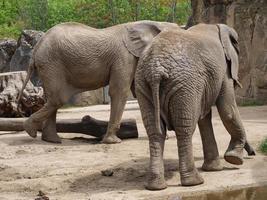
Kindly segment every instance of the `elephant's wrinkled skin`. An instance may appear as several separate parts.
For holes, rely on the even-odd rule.
[[[177,138],[181,184],[185,186],[197,185],[203,183],[203,180],[195,167],[192,149],[192,136],[197,124],[199,125],[203,145],[204,157],[204,162],[202,169],[208,171],[222,170],[219,159],[219,155],[215,139],[211,122],[211,105],[216,104],[220,116],[224,125],[231,136],[231,140],[228,148],[224,156],[225,160],[233,164],[239,165],[243,163],[243,151],[244,145],[250,155],[256,154],[246,141],[246,134],[240,118],[234,95],[234,85],[238,85],[238,45],[237,41],[238,37],[237,33],[231,28],[223,24],[217,25],[213,25],[199,24],[187,30],[173,30],[161,32],[144,52],[142,57],[140,58],[135,77],[135,83],[136,93],[140,107],[144,124],[149,138],[150,154],[150,163],[147,188],[153,190],[163,189],[167,187],[164,177],[163,152],[166,133],[166,126],[171,130],[175,131]]]
[[[143,50],[152,40],[155,36],[163,30],[170,28],[180,28],[175,24],[163,22],[145,21],[139,21],[115,26],[103,29],[96,29],[77,23],[65,23],[57,25],[49,30],[41,39],[35,47],[28,72],[27,82],[35,66],[42,81],[47,101],[43,108],[31,116],[24,124],[25,129],[31,137],[36,137],[38,124],[43,124],[42,139],[46,141],[59,143],[61,140],[57,134],[56,129],[56,115],[57,109],[67,102],[70,97],[74,94],[88,90],[93,90],[105,86],[109,84],[109,93],[111,97],[111,108],[110,119],[107,131],[102,141],[105,143],[117,143],[121,140],[115,135],[119,127],[122,114],[133,80],[138,58]]]

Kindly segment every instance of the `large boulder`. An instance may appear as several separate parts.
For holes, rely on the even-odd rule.
[[[201,22],[208,23],[224,23],[234,28],[239,33],[240,57],[240,64],[239,77],[243,87],[242,89],[237,89],[237,99],[239,103],[250,101],[263,103],[267,103],[267,25],[267,0],[256,0],[252,1],[244,0],[198,0],[200,1],[191,0],[193,13],[188,25],[196,24]]]
[[[16,49],[17,45],[17,44],[16,40],[12,39],[2,39],[4,40],[0,40],[0,73],[9,71],[10,69],[10,62],[13,55]]]
[[[17,99],[21,90],[22,86],[25,81],[27,73],[24,71],[19,71],[15,72],[0,73],[0,117],[21,117],[21,113],[25,116],[29,116],[38,110],[44,105],[45,101],[42,87],[36,87],[29,81],[22,95],[21,101],[18,110],[18,103]]]
[[[12,57],[10,64],[10,71],[27,71],[27,70],[32,53],[34,47],[44,33],[40,31],[28,30],[23,30],[20,37],[19,38],[17,44],[17,48],[13,56]],[[31,80],[33,83],[38,85],[38,78],[36,73],[35,73],[32,78]]]
[[[71,99],[69,103],[72,105],[79,106],[85,106],[99,104],[103,104],[104,100],[104,97],[103,88],[102,88],[95,90],[91,91],[87,91],[76,95],[72,98]]]

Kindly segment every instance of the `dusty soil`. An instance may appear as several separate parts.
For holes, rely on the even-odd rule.
[[[200,168],[203,162],[202,148],[198,129],[193,138],[195,162],[201,174],[205,180],[204,184],[192,187],[181,187],[179,177],[176,140],[173,132],[169,132],[170,138],[166,141],[165,160],[165,174],[168,185],[168,189],[161,191],[148,191],[144,189],[146,171],[149,161],[149,155],[148,142],[144,128],[142,124],[140,113],[136,102],[129,102],[122,118],[136,118],[140,137],[136,139],[125,140],[120,144],[111,145],[101,144],[97,139],[77,134],[60,133],[64,143],[55,145],[41,141],[39,134],[37,139],[30,138],[25,132],[7,133],[9,132],[0,132],[0,200],[10,199],[23,200],[35,199],[40,189],[51,200],[71,200],[75,199],[84,200],[123,200],[146,199],[162,199],[179,200],[178,196],[183,195],[201,194],[213,191],[227,190],[252,186],[262,185],[267,186],[267,157],[259,153],[254,157],[246,157],[243,166],[236,166],[228,164],[222,159],[224,170],[219,172],[203,172]],[[256,149],[260,141],[267,136],[267,105],[258,107],[241,107],[240,111],[249,141]],[[60,110],[58,118],[79,118],[87,114],[99,119],[109,119],[109,105],[99,105],[83,108],[75,108]],[[221,157],[228,146],[229,137],[218,116],[216,109],[214,107],[213,118],[213,124]],[[101,170],[113,170],[113,176],[102,176]]]

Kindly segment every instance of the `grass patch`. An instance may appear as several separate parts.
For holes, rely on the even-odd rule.
[[[259,148],[261,152],[265,154],[266,156],[267,154],[267,138],[264,138],[266,139],[261,142],[263,143],[261,143]]]
[[[13,25],[14,26],[8,26],[5,24],[0,24],[0,39],[9,38],[17,39],[21,33],[21,28],[17,26]]]
[[[263,101],[255,100],[245,100],[241,102],[240,105],[241,106],[245,106],[243,107],[248,106],[260,106],[264,105],[264,102]]]

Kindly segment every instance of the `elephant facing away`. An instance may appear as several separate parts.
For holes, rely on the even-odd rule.
[[[174,130],[177,138],[181,184],[185,186],[197,185],[203,183],[204,181],[198,172],[194,164],[194,159],[192,149],[192,136],[197,124],[200,130],[203,145],[204,157],[204,162],[202,169],[208,171],[213,171],[222,170],[222,168],[211,122],[211,108],[215,103],[224,125],[231,136],[231,140],[224,157],[227,162],[238,165],[243,164],[243,147],[247,150],[249,155],[255,155],[253,148],[247,143],[245,131],[241,121],[235,99],[234,90],[234,85],[241,85],[238,81],[238,55],[239,51],[237,42],[238,36],[234,30],[226,25],[221,24],[215,25],[199,24],[187,30],[169,30],[161,32],[145,50],[142,57],[140,58],[135,77],[135,85],[137,98],[140,106],[143,121],[149,138],[150,154],[150,165],[148,175],[147,189],[156,190],[163,189],[167,187],[164,177],[163,152],[167,126],[169,130]]]
[[[21,92],[22,93],[32,73],[34,68],[36,68],[43,85],[47,101],[43,108],[36,112],[25,122],[24,127],[27,133],[32,137],[36,137],[37,133],[37,127],[42,124],[42,139],[49,142],[61,143],[61,141],[56,131],[56,117],[57,109],[67,102],[70,97],[77,93],[89,90],[93,90],[105,86],[109,84],[109,94],[111,98],[111,106],[110,119],[107,131],[102,141],[104,143],[117,143],[121,140],[115,135],[119,128],[122,115],[124,109],[128,94],[132,85],[138,59],[144,49],[152,40],[157,34],[166,29],[179,29],[178,25],[173,23],[149,21],[141,21],[118,25],[103,29],[96,29],[77,23],[65,23],[57,25],[49,30],[41,39],[35,47],[28,71],[28,75]]]

